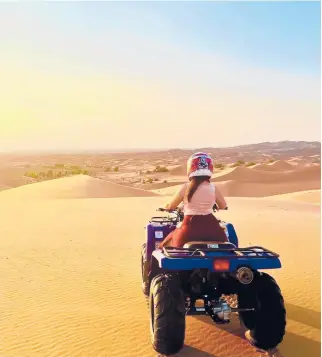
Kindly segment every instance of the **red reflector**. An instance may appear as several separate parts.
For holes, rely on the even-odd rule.
[[[228,271],[230,267],[230,262],[229,260],[215,259],[213,263],[214,270],[219,271]]]

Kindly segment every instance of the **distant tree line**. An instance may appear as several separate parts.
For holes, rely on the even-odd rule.
[[[55,165],[49,166],[45,166],[46,168],[53,169],[58,170],[56,169],[75,170],[82,170],[82,167],[77,165],[68,165],[60,163],[56,163]],[[87,168],[104,169],[105,172],[117,172],[119,171],[119,167],[117,166],[114,167],[98,165],[85,165]]]
[[[115,166],[117,167],[112,168],[114,167],[107,167],[103,170],[106,172],[118,172],[119,171],[119,167]]]
[[[160,173],[164,173],[169,171],[167,167],[163,166],[159,166],[159,165],[155,167],[154,172]]]
[[[84,175],[88,175],[91,173],[87,170],[77,169],[71,169],[73,170],[65,171],[57,171],[49,170],[45,172],[25,172],[24,176],[35,179],[42,180],[59,178],[74,175],[80,175],[80,174]]]

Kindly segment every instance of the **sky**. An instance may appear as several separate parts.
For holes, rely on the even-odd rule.
[[[294,140],[320,140],[321,102],[320,68],[321,62],[320,2],[97,2],[0,2],[0,151],[67,150],[102,150],[107,149],[223,147],[265,141]]]

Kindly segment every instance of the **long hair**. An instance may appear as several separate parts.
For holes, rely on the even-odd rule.
[[[186,190],[185,195],[185,199],[189,202],[190,202],[192,197],[200,185],[201,184],[204,182],[210,182],[210,177],[208,176],[196,176],[191,178],[190,177],[190,182]]]

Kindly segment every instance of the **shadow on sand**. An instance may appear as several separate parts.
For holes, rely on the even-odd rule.
[[[303,336],[295,334],[291,332],[287,332],[285,336],[283,341],[279,347],[279,349],[283,357],[321,357],[321,343],[319,342]],[[287,319],[292,320],[319,330],[321,329],[321,313],[316,311],[300,307],[292,304],[286,303]]]
[[[321,357],[321,346],[320,342],[315,341],[303,336],[297,335],[291,332],[287,332],[281,345],[278,347],[282,357]]]
[[[321,357],[321,343],[306,337],[290,332],[286,332],[282,343],[278,347],[279,350],[282,357]],[[316,329],[321,329],[321,316],[320,312],[300,307],[292,304],[286,303],[287,318],[294,321],[301,323]],[[196,316],[195,318],[203,322],[214,326],[214,328],[219,328],[225,331],[241,338],[244,338],[244,334],[245,330],[241,326],[237,318],[233,318],[230,324],[226,325],[215,325],[209,317],[205,316]],[[181,351],[179,357],[188,357],[192,356],[201,357],[210,356],[215,357],[215,356],[189,347],[189,349]]]
[[[177,354],[169,356],[170,357],[217,357],[216,355],[205,352],[193,347],[185,345],[181,351]]]
[[[206,316],[194,316],[197,320],[201,321],[210,325],[214,327],[214,328],[218,328],[231,334],[244,339],[244,335],[245,331],[242,327],[239,320],[236,316],[233,316],[230,323],[228,324],[218,325],[214,323],[210,317]]]
[[[306,325],[312,327],[316,329],[321,329],[321,313],[316,311],[305,308],[300,307],[292,304],[286,303],[286,308],[287,318],[292,320]]]

